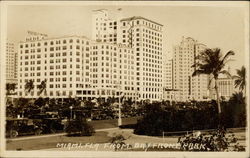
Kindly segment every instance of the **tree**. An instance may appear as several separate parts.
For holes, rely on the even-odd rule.
[[[237,88],[239,87],[239,90],[243,91],[244,89],[244,95],[246,95],[246,87],[245,89],[246,83],[246,70],[244,66],[242,66],[241,69],[237,69],[237,71],[236,69],[237,75],[234,75],[233,77],[235,80],[235,84],[234,82],[235,88]]]
[[[25,87],[25,91],[29,93],[34,89],[34,82],[31,78],[30,80],[26,81]]]
[[[217,98],[217,102],[219,118],[219,126],[220,124],[220,118],[221,112],[220,99],[218,89],[218,84],[217,82],[219,74],[225,74],[230,76],[229,72],[223,69],[229,60],[228,58],[232,55],[236,54],[232,51],[227,52],[225,56],[223,56],[220,49],[218,48],[214,48],[216,49],[206,49],[203,51],[196,57],[197,61],[192,67],[196,68],[195,69],[192,75],[192,76],[196,76],[202,74],[212,75],[212,79],[216,80],[215,81],[215,89]]]
[[[16,88],[16,83],[7,83],[6,86],[6,95],[8,95],[13,94],[10,92],[14,92]]]
[[[13,104],[13,97],[10,97],[9,99],[8,95],[14,95],[15,93],[16,85],[18,84],[14,83],[7,83],[6,86],[6,104],[9,105],[10,103]],[[12,101],[9,100],[10,98],[11,100]]]
[[[45,79],[42,81],[41,82],[37,87],[39,90],[39,95],[41,95],[44,91],[45,96],[47,93],[47,89],[46,91],[47,85],[47,80]]]
[[[243,94],[243,92],[238,92],[237,94],[237,92],[233,94],[229,101],[230,106],[234,107],[233,108],[233,112],[234,112],[232,116],[234,117],[234,127],[246,127],[246,122],[247,124],[246,119],[247,119],[246,112],[246,98]]]

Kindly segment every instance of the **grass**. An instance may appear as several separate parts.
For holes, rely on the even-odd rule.
[[[107,136],[107,132],[97,132],[92,136],[75,137],[61,136],[56,136],[52,137],[40,138],[29,140],[11,141],[7,141],[6,145],[6,149],[9,150],[36,150],[43,149],[56,148],[57,143],[79,143],[83,144],[90,143],[105,143],[109,142],[110,138],[110,137]]]
[[[113,119],[109,120],[93,120],[90,122],[89,122],[92,126],[93,124],[94,129],[98,129],[113,128],[118,127],[118,120],[116,119]],[[136,124],[137,122],[138,117],[132,117],[128,118],[122,118],[122,125]]]

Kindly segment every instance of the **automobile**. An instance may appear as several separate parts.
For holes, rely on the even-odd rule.
[[[33,123],[33,120],[26,118],[7,118],[6,121],[6,137],[13,138],[18,136],[31,135],[39,135],[43,132],[43,128],[38,126]]]
[[[57,115],[43,114],[38,114],[31,116],[30,119],[33,119],[34,124],[35,124],[42,127],[43,129],[43,133],[46,134],[51,133],[55,133],[61,131],[63,131],[64,127],[64,124],[62,123],[62,119],[58,118],[58,116]]]
[[[46,118],[42,120],[42,126],[44,130],[43,129],[43,133],[56,133],[60,132],[64,130],[64,125],[61,119],[57,118]]]

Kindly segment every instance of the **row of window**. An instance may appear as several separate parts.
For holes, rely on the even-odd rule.
[[[89,41],[87,41],[76,39],[78,40],[72,39],[67,39],[69,40],[63,39],[65,40],[56,40],[41,42],[32,43],[28,44],[29,43],[24,44],[20,44],[20,48],[24,48],[35,47],[37,46],[38,47],[42,46],[42,43],[44,47],[45,46],[57,44],[63,44],[72,43],[74,42],[84,44],[89,45]]]

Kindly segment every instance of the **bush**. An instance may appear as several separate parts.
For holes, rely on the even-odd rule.
[[[183,151],[245,151],[245,148],[237,143],[237,139],[233,133],[226,135],[226,131],[222,128],[218,129],[218,130],[206,135],[205,134],[201,134],[195,135],[196,134],[187,135],[183,137],[179,137],[178,143],[180,143],[180,149]]]
[[[86,119],[80,118],[76,119],[78,120],[70,120],[69,123],[66,128],[66,132],[68,136],[92,136],[95,131],[93,127],[93,126],[88,123],[87,123]]]
[[[169,105],[163,102],[148,103],[144,103],[143,108],[139,109],[143,112],[143,117],[139,120],[137,122],[134,129],[134,133],[144,135],[157,136],[162,135],[162,132],[183,131],[197,130],[208,129],[215,129],[218,127],[219,119],[216,102],[212,101],[213,102],[181,102],[177,103],[173,106],[169,106]],[[246,106],[243,99],[234,100],[232,99],[228,101],[223,101],[221,104],[222,109],[221,118],[221,125],[227,128],[242,127],[246,127]]]

